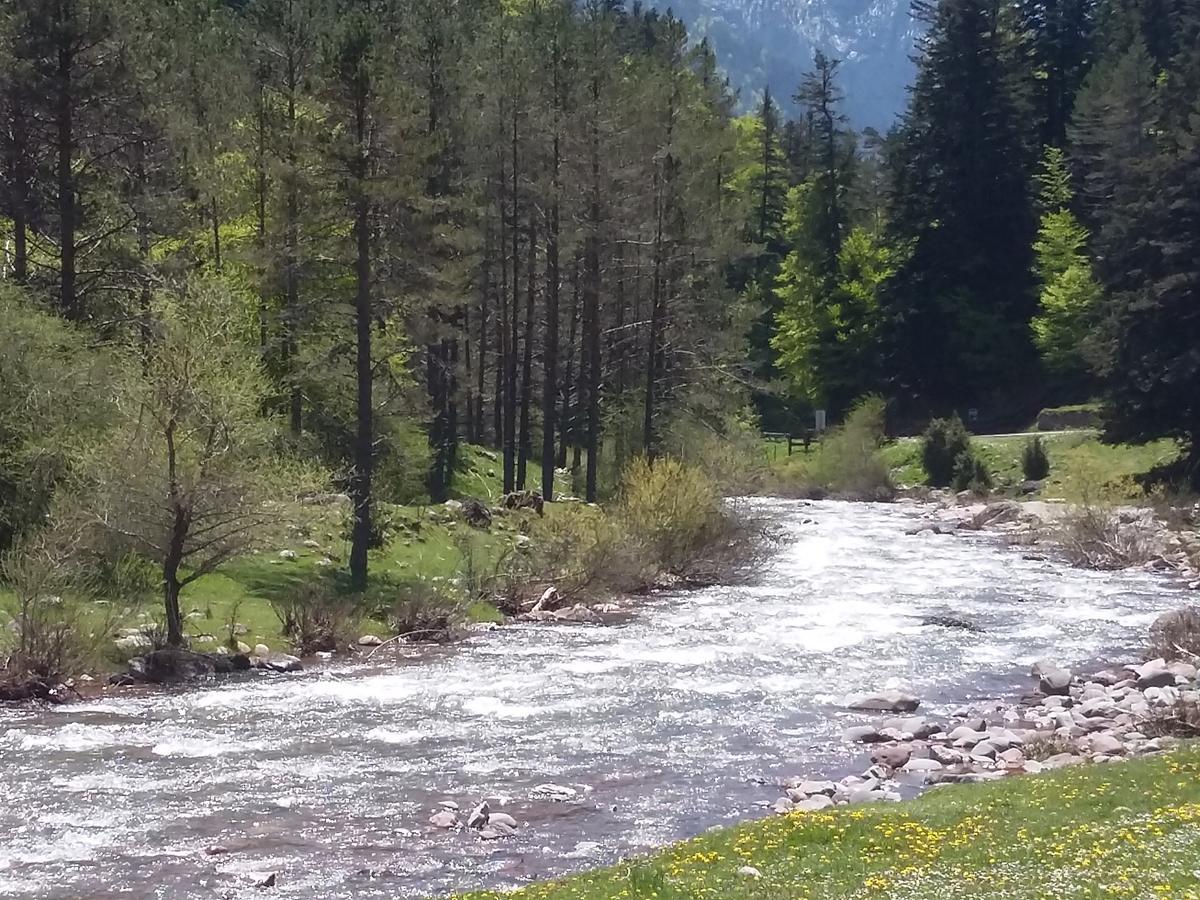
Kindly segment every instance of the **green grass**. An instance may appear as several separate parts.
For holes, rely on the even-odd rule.
[[[1039,434],[1050,460],[1050,473],[1037,497],[1119,503],[1141,499],[1144,495],[1134,478],[1175,457],[1179,449],[1173,440],[1158,440],[1149,444],[1102,444],[1093,432],[1058,433]],[[1021,452],[1033,437],[1032,433],[998,437],[973,436],[970,443],[986,463],[998,490],[1019,485],[1026,479],[1021,470]],[[896,485],[910,487],[925,484],[925,473],[920,462],[920,439],[912,437],[893,440],[880,451]],[[802,482],[808,469],[816,460],[817,452],[798,450],[788,458],[786,444],[780,448],[768,443],[767,457],[774,472],[786,480]]]
[[[1194,746],[1155,759],[1079,767],[981,785],[938,788],[910,803],[846,808],[815,814],[796,813],[746,823],[672,846],[649,858],[548,883],[534,884],[516,892],[464,894],[476,900],[507,898],[561,900],[612,900],[616,898],[759,900],[766,898],[1048,898],[1200,897],[1200,754]],[[759,870],[761,879],[738,873],[746,865]]]
[[[292,650],[270,601],[285,598],[318,579],[344,572],[349,551],[344,506],[299,506],[282,514],[286,519],[280,531],[288,536],[265,550],[229,561],[213,574],[202,577],[185,588],[181,596],[186,631],[197,649],[210,650],[226,643],[237,624],[236,639],[248,645],[265,644],[273,650]],[[514,543],[531,512],[519,511],[496,517],[489,531],[476,530],[447,514],[442,506],[381,504],[376,507],[390,537],[386,546],[371,552],[370,570],[377,593],[418,583],[439,587],[463,575],[469,553],[477,569],[489,572]],[[465,444],[455,487],[457,497],[476,497],[494,504],[502,494],[500,478],[503,463],[491,451]],[[501,622],[504,618],[492,604],[476,600],[465,605],[465,616],[469,622]],[[158,603],[150,603],[118,624],[119,628],[137,628],[162,617]],[[361,630],[384,636],[391,634],[387,622],[370,617],[360,623]],[[526,482],[532,487],[540,487],[541,468],[532,460]],[[0,586],[0,611],[11,609],[16,597]],[[121,667],[115,650],[104,663],[113,669]],[[295,558],[281,558],[280,551],[290,551]]]

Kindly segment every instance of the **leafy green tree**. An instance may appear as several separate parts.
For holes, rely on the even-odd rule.
[[[10,547],[16,539],[40,526],[49,512],[56,489],[71,475],[83,442],[103,428],[112,409],[109,401],[113,375],[110,358],[96,350],[87,333],[40,309],[25,291],[0,285],[0,369],[4,386],[0,393],[0,552]]]
[[[116,559],[131,551],[154,561],[160,568],[168,643],[177,647],[183,643],[180,591],[233,557],[265,544],[280,513],[270,502],[297,497],[317,484],[300,468],[281,461],[274,454],[275,423],[260,414],[269,388],[260,361],[250,352],[243,301],[219,282],[193,281],[178,292],[161,293],[156,302],[154,337],[148,345],[132,347],[112,431],[88,452],[81,466],[83,483],[67,507],[94,533],[94,545]]]
[[[1045,152],[1038,178],[1041,188],[1040,203],[1043,213],[1034,247],[1036,273],[1041,286],[1038,315],[1031,322],[1035,341],[1043,360],[1051,371],[1078,379],[1085,375],[1089,364],[1088,349],[1101,312],[1101,289],[1093,275],[1091,262],[1087,251],[1089,233],[1079,222],[1070,207],[1074,196],[1063,150],[1050,146]]]

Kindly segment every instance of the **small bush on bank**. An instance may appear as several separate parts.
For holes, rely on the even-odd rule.
[[[517,612],[530,585],[553,584],[566,596],[587,593],[625,593],[640,590],[650,583],[656,573],[656,566],[647,547],[640,544],[618,521],[595,508],[579,504],[559,504],[552,515],[535,521],[532,527],[530,552],[505,569],[505,586],[501,592],[503,608],[509,612]]]
[[[467,618],[467,606],[462,597],[449,586],[424,579],[414,579],[393,584],[385,589],[378,587],[374,593],[380,597],[378,608],[395,635],[417,642],[446,642],[457,634]]]
[[[72,568],[69,556],[44,535],[19,544],[0,561],[0,578],[14,596],[8,608],[0,611],[0,682],[18,683],[28,681],[56,684],[86,672],[101,656],[102,648],[111,641],[116,621],[116,610],[112,604],[98,602],[90,584]]]
[[[1035,436],[1025,444],[1022,454],[1022,471],[1026,481],[1041,481],[1049,475],[1050,469],[1050,464],[1045,445],[1040,436]]]
[[[1058,539],[1072,565],[1099,570],[1119,570],[1148,562],[1156,554],[1155,529],[1141,521],[1122,522],[1119,516],[1106,507],[1086,503],[1073,510],[1058,523]]]
[[[858,402],[841,425],[830,430],[813,451],[813,459],[808,463],[805,479],[809,488],[820,494],[863,500],[883,500],[892,498],[895,489],[888,466],[881,452],[885,437],[885,403],[880,397],[867,397]]]
[[[666,570],[675,571],[695,557],[700,550],[726,527],[727,512],[713,483],[701,470],[669,457],[652,462],[639,457],[625,469],[614,513],[633,540],[646,548],[654,562]]]
[[[1160,616],[1151,627],[1149,647],[1147,653],[1148,658],[1162,658],[1169,661],[1179,659],[1194,663],[1200,658],[1200,607],[1193,606],[1171,611]]]
[[[969,490],[982,493],[990,490],[993,484],[992,476],[983,460],[969,449],[961,452],[956,460],[952,482],[953,489],[957,491]]]
[[[928,484],[935,487],[946,487],[951,485],[959,468],[959,458],[965,452],[970,454],[971,448],[969,434],[958,416],[955,415],[947,419],[936,419],[930,422],[922,438],[921,452],[922,464],[925,471]]]
[[[332,651],[351,642],[365,613],[367,603],[361,594],[348,593],[340,589],[334,578],[318,578],[300,585],[285,596],[271,600],[271,606],[280,622],[282,632],[303,656],[318,651]]]

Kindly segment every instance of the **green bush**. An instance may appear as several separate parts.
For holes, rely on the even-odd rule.
[[[813,452],[813,457],[806,465],[803,479],[810,490],[854,499],[881,500],[890,498],[894,491],[889,469],[880,451],[885,439],[885,403],[880,397],[867,397],[857,403],[841,425],[829,431]]]
[[[990,490],[993,484],[992,477],[983,460],[974,454],[973,450],[967,449],[961,452],[956,459],[952,479],[952,485],[955,491],[969,490],[978,491]]]
[[[956,414],[955,415],[947,419],[935,419],[931,421],[922,438],[921,457],[928,484],[935,487],[946,487],[955,482],[956,474],[959,470],[959,458],[964,452],[970,453],[971,447],[969,434]]]
[[[689,562],[717,535],[727,526],[727,513],[712,480],[699,469],[669,457],[651,462],[644,458],[635,459],[627,468],[623,476],[614,515],[625,527],[631,538],[646,548],[655,562],[665,570],[677,570]]]
[[[530,585],[555,584],[563,595],[626,593],[644,588],[653,580],[657,567],[650,551],[615,518],[592,506],[560,503],[554,505],[552,514],[531,522],[531,547],[529,552],[505,563],[506,577],[496,579],[496,591],[506,611],[517,612]]]
[[[1027,481],[1039,481],[1046,478],[1050,470],[1050,465],[1044,442],[1039,436],[1035,436],[1025,444],[1022,455],[1022,469],[1024,477]]]

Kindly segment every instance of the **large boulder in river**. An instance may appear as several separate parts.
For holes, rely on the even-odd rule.
[[[180,648],[166,647],[129,660],[129,675],[140,681],[157,684],[175,683],[193,680],[213,675],[217,670],[217,665],[213,657]]]
[[[892,689],[860,697],[854,700],[849,704],[849,708],[855,710],[893,712],[913,712],[920,706],[919,698],[899,690]]]

